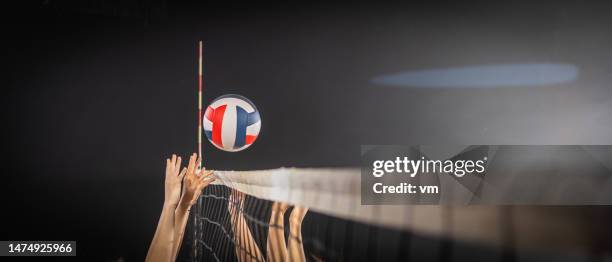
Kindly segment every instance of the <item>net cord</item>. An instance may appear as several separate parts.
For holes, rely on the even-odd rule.
[[[511,246],[517,248],[537,248],[548,247],[565,248],[581,250],[590,245],[591,232],[579,226],[559,228],[553,225],[563,224],[568,225],[581,225],[586,223],[580,213],[573,210],[541,208],[526,206],[458,205],[361,205],[361,173],[359,168],[280,168],[279,169],[248,171],[215,171],[216,185],[223,185],[260,199],[283,202],[293,205],[309,207],[310,212],[315,212],[347,220],[398,230],[410,231],[415,233],[495,246]],[[505,227],[499,221],[512,221],[512,231],[522,231],[526,236],[538,232],[539,237],[528,237],[507,241],[506,230],[499,230]],[[554,237],[561,233],[573,237],[563,238]],[[508,209],[512,209],[512,217],[508,217]]]

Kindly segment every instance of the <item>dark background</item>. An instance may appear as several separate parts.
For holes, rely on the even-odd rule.
[[[261,3],[220,5],[211,3],[174,3],[162,1],[34,1],[5,9],[4,62],[7,72],[1,98],[3,121],[3,224],[0,235],[5,240],[77,240],[79,256],[107,260],[115,259],[142,260],[153,235],[162,205],[164,159],[174,152],[186,156],[196,149],[196,41],[205,40],[205,105],[221,94],[234,93],[246,96],[258,106],[263,120],[261,135],[252,147],[241,153],[225,153],[204,142],[205,163],[209,168],[241,170],[297,166],[356,166],[359,162],[359,145],[371,143],[460,144],[610,144],[612,137],[610,74],[612,66],[612,26],[608,4],[572,2],[492,2],[375,4],[307,3],[278,5]],[[369,81],[379,75],[413,69],[495,63],[540,62],[569,62],[581,69],[576,82],[534,89],[403,89],[376,86]]]

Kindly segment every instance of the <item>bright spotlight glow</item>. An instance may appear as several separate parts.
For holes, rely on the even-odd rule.
[[[536,86],[544,86],[570,82],[576,80],[578,76],[578,68],[571,64],[541,63],[531,63],[527,64],[508,64],[486,65],[410,71],[403,72],[375,77],[371,81],[372,83],[389,86],[420,88],[486,88],[509,87]]]

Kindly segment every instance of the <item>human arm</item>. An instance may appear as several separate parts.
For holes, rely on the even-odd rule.
[[[180,198],[181,190],[181,182],[186,171],[186,168],[179,172],[181,164],[181,158],[173,154],[172,158],[166,160],[166,170],[164,188],[165,186],[165,198],[162,211],[156,231],[147,254],[146,261],[171,261],[173,258],[172,253],[174,245],[174,213]]]
[[[272,262],[281,261],[286,261],[287,255],[287,251],[285,239],[284,224],[284,214],[289,206],[288,204],[280,202],[274,202],[272,206],[270,222],[269,223],[269,228],[267,244],[267,253],[268,261]]]
[[[197,154],[194,153],[190,158],[183,180],[182,194],[173,215],[174,215],[174,244],[172,254],[173,259],[176,259],[184,236],[185,229],[189,216],[191,207],[196,203],[204,188],[215,180],[214,176],[212,175],[213,171],[197,170],[197,167],[201,160],[202,159],[198,159]]]
[[[235,250],[239,262],[250,261],[264,261],[263,256],[256,242],[253,237],[244,217],[242,213],[244,204],[245,197],[243,193],[234,189],[233,188],[228,202],[228,208],[230,215],[232,229],[234,233]]]
[[[309,208],[305,207],[295,206],[292,211],[289,219],[290,229],[290,236],[288,242],[288,257],[285,261],[292,261],[301,262],[306,261],[305,256],[303,245],[303,241],[302,237],[301,228],[302,222]]]

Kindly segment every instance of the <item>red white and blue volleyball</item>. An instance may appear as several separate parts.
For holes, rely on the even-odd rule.
[[[254,104],[248,99],[242,96],[233,94],[219,96],[207,107],[203,119],[203,128],[206,136],[211,143],[216,147],[224,151],[233,152],[244,150],[254,143],[257,138],[261,128],[261,120],[259,112]]]

